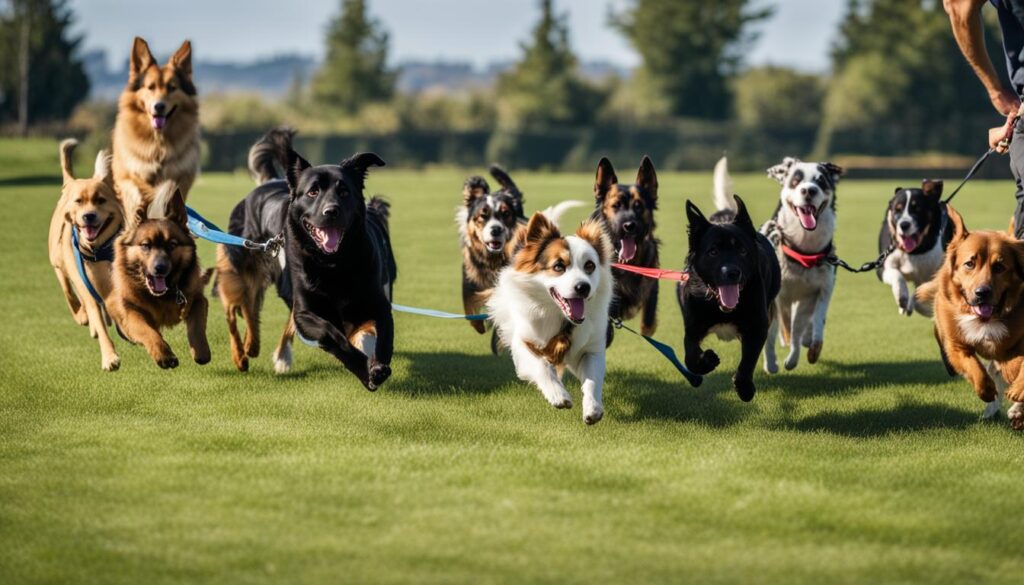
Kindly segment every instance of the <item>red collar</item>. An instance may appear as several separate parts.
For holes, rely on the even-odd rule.
[[[811,254],[807,254],[799,251],[785,244],[781,244],[781,248],[784,254],[791,260],[801,265],[806,269],[811,269],[819,266],[824,263],[832,247],[831,241],[826,248],[819,252]]]

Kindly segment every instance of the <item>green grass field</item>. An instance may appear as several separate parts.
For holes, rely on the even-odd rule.
[[[395,374],[382,390],[369,394],[326,353],[298,344],[293,374],[275,377],[268,356],[286,315],[282,303],[271,297],[264,312],[265,351],[246,375],[233,370],[220,302],[211,299],[209,333],[214,362],[201,368],[186,359],[176,371],[160,371],[143,350],[115,339],[123,364],[117,373],[100,372],[98,345],[71,320],[46,257],[46,227],[59,191],[55,143],[2,141],[0,150],[0,583],[31,583],[637,582],[776,583],[1008,583],[1020,579],[1023,554],[1015,538],[1022,518],[1012,496],[1022,485],[1022,437],[1004,423],[980,423],[982,404],[964,381],[945,376],[926,319],[899,317],[889,291],[872,275],[840,275],[828,323],[822,363],[772,377],[757,371],[758,395],[750,405],[739,402],[729,381],[738,359],[738,345],[711,342],[724,358],[720,369],[694,390],[643,340],[621,332],[610,350],[604,421],[592,428],[582,424],[576,382],[569,383],[578,405],[571,411],[555,411],[532,388],[516,379],[509,359],[490,356],[487,341],[465,324],[397,314]],[[464,176],[461,171],[386,171],[372,172],[368,188],[393,202],[393,241],[399,266],[396,302],[459,311],[460,257],[452,218]],[[895,182],[848,182],[840,185],[838,251],[853,264],[875,257],[878,224]],[[687,196],[710,208],[710,174],[662,173],[658,232],[665,266],[680,267],[685,253],[684,201]],[[1005,228],[1012,206],[1012,185],[980,182],[967,187],[957,202],[971,227]],[[231,206],[253,186],[247,175],[206,174],[193,189],[189,202],[211,219],[225,224]],[[517,173],[530,211],[567,198],[590,199],[592,175]],[[735,178],[757,222],[768,217],[777,202],[777,186],[764,176]],[[663,283],[657,337],[681,350],[681,320],[671,284]],[[172,348],[188,358],[183,329],[168,333]],[[630,176],[638,160],[615,161],[623,178]],[[211,265],[214,246],[200,242],[202,261]],[[586,214],[574,209],[562,224],[570,225]]]

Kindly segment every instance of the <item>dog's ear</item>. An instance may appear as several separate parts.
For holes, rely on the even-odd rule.
[[[768,176],[774,179],[781,184],[784,184],[787,177],[792,166],[800,161],[798,159],[791,157],[785,157],[781,163],[767,169]]]
[[[695,245],[706,229],[710,227],[710,223],[698,207],[688,199],[686,205],[686,210],[688,221],[688,232],[690,240],[690,246],[691,250],[695,249]]]
[[[525,234],[525,243],[537,242],[559,236],[558,228],[542,213],[536,211],[529,221]]]
[[[73,169],[73,153],[79,142],[74,139],[65,139],[59,144],[60,163],[62,168],[63,184],[66,185],[75,179]]]
[[[656,172],[652,161],[649,157],[645,155],[642,160],[640,167],[639,167],[635,183],[646,193],[650,194],[652,202],[657,203],[657,198],[658,182]]]
[[[190,41],[186,40],[172,56],[169,61],[170,65],[181,73],[190,78],[192,74],[192,51]]]
[[[369,167],[374,166],[385,166],[385,161],[375,153],[369,152],[358,153],[341,161],[338,165],[344,170],[352,170],[356,172],[357,184],[361,190],[364,186],[365,180]]]
[[[590,243],[597,253],[600,265],[606,265],[609,259],[613,257],[614,252],[614,248],[601,222],[593,220],[589,220],[582,223],[576,232],[576,236]]]
[[[489,171],[492,177],[501,185],[502,189],[512,192],[514,194],[519,192],[517,185],[503,168],[496,164],[492,164],[489,168]]]
[[[94,166],[94,173],[93,178],[101,181],[112,187],[114,185],[112,173],[112,157],[111,152],[105,149],[100,151],[97,155]]]
[[[295,151],[288,147],[287,154],[287,162],[285,170],[286,179],[293,197],[297,194],[296,191],[300,177],[305,170],[311,168],[311,164]]]
[[[129,63],[129,83],[135,82],[141,74],[151,65],[156,62],[146,41],[140,37],[135,37]]]
[[[463,189],[464,201],[464,206],[468,208],[478,199],[490,193],[490,187],[486,180],[480,176],[472,176],[465,181]]]
[[[845,172],[843,168],[831,162],[824,162],[819,165],[822,170],[829,178],[833,186],[837,185],[840,179]]]
[[[610,160],[606,157],[602,157],[599,162],[596,173],[594,190],[595,194],[595,198],[598,202],[603,201],[605,196],[612,187],[618,183],[618,179]]]
[[[903,187],[899,186],[897,186],[894,191],[894,196],[899,194],[900,192],[905,190]]]
[[[188,227],[188,215],[183,195],[179,189],[175,188],[173,193],[167,206],[166,217],[169,220],[179,224],[187,229]]]
[[[962,217],[951,205],[947,205],[946,208],[949,221],[953,227],[952,240],[951,242],[958,242],[966,238],[969,234]]]
[[[926,196],[935,198],[937,199],[941,197],[943,190],[943,181],[939,180],[927,180],[922,181],[922,190]]]
[[[737,212],[734,220],[734,224],[744,230],[753,234],[757,231],[755,227],[744,202],[739,196],[734,194],[733,197],[737,205]]]

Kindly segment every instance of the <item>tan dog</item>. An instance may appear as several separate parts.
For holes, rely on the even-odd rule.
[[[110,313],[125,337],[132,342],[142,344],[160,368],[175,368],[179,361],[159,331],[185,321],[193,360],[200,365],[210,362],[210,350],[206,336],[208,304],[203,291],[212,271],[204,274],[200,269],[194,241],[188,230],[185,205],[181,192],[167,185],[159,188],[148,211],[140,208],[133,217],[129,216],[125,230],[117,240],[113,274],[114,288],[108,302]]]
[[[200,153],[198,103],[192,78],[191,45],[186,40],[163,67],[158,65],[144,40],[136,36],[129,63],[129,80],[119,99],[117,116],[112,138],[113,148],[113,170],[116,186],[123,201],[146,206],[152,201],[156,186],[165,181],[175,182],[186,200],[199,169]],[[125,204],[128,215],[135,212]]]
[[[91,336],[99,341],[101,353],[101,365],[104,370],[113,371],[119,367],[120,361],[107,330],[108,319],[101,304],[95,300],[80,276],[74,255],[72,230],[78,230],[78,247],[83,260],[85,274],[100,297],[105,300],[112,290],[111,265],[114,238],[122,228],[123,218],[121,206],[114,191],[109,153],[103,150],[97,155],[93,177],[85,179],[75,179],[71,158],[78,141],[68,139],[60,144],[60,157],[63,175],[62,193],[51,219],[48,240],[49,257],[74,319],[81,325],[89,325]]]
[[[916,289],[917,300],[930,303],[934,301],[936,337],[952,370],[963,375],[972,385],[980,399],[988,403],[982,418],[990,418],[998,414],[1004,393],[1014,403],[1006,414],[1016,430],[1024,429],[1024,376],[1020,365],[1024,362],[1024,306],[1019,305],[1024,291],[1024,243],[1004,233],[988,231],[968,232],[962,218],[952,207],[948,207],[949,220],[953,229],[952,240],[947,248],[945,261],[934,279]]]

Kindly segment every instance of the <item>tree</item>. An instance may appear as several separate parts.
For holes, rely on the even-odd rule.
[[[671,115],[702,118],[723,119],[728,116],[731,102],[729,80],[741,66],[745,52],[756,37],[749,26],[772,15],[772,9],[755,6],[756,0],[681,1],[677,0],[632,0],[629,7],[621,13],[611,15],[610,23],[624,35],[642,57],[643,63],[639,80],[647,85],[644,91],[651,92],[667,104]]]
[[[65,120],[76,106],[88,96],[89,84],[79,53],[82,37],[70,37],[69,30],[74,17],[65,0],[10,0],[0,15],[0,122],[18,120],[22,133],[26,132],[29,123],[43,121]]]
[[[586,124],[591,121],[603,98],[600,92],[590,86],[578,76],[576,59],[569,46],[566,16],[555,14],[552,0],[541,0],[541,18],[532,32],[529,42],[521,44],[523,55],[514,68],[500,76],[497,83],[499,102],[499,125],[506,129],[521,129],[526,128],[543,130],[553,127]]]
[[[734,81],[736,119],[743,128],[772,132],[801,131],[814,131],[820,123],[824,88],[823,79],[819,76],[801,73],[790,69],[772,66],[748,69]]]
[[[342,0],[341,12],[329,25],[327,37],[327,49],[325,61],[313,80],[312,90],[314,100],[319,104],[350,114],[356,113],[365,104],[389,100],[394,93],[395,73],[388,68],[387,61],[389,36],[380,23],[368,15],[366,0]]]

